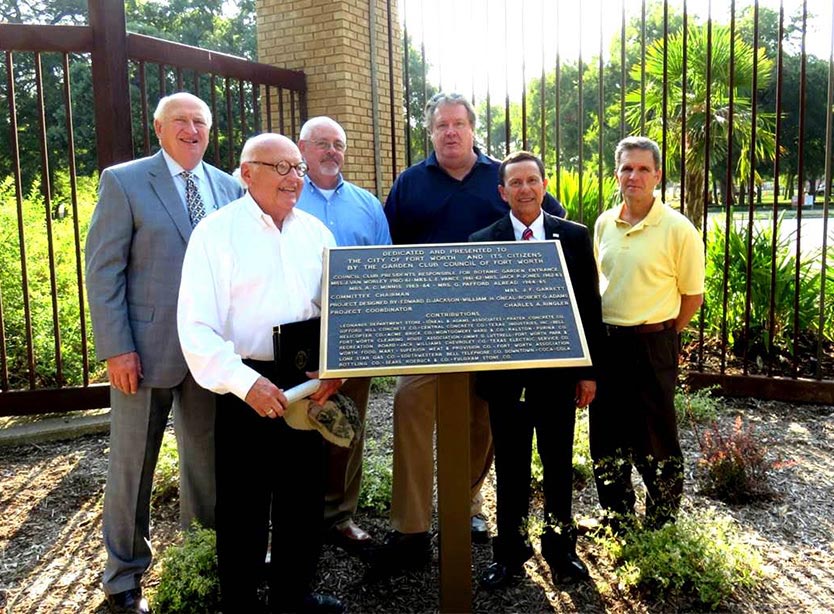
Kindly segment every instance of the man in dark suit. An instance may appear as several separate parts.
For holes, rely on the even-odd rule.
[[[549,565],[554,583],[586,579],[589,573],[575,551],[576,532],[571,513],[572,487],[572,455],[576,407],[586,407],[594,397],[596,389],[593,368],[507,370],[478,375],[477,390],[488,402],[494,443],[497,481],[497,535],[493,541],[493,563],[482,573],[481,584],[486,588],[499,588],[523,571],[523,563],[533,555],[527,532],[531,474],[532,437],[534,429],[544,470],[545,528],[541,540],[542,554]],[[587,227],[552,216],[541,209],[546,183],[542,161],[529,152],[519,151],[505,158],[499,169],[499,194],[511,207],[510,213],[490,226],[471,235],[470,241],[556,240],[561,243],[585,335],[593,356],[602,333],[601,312],[597,272]]]
[[[100,180],[99,199],[90,224],[86,246],[86,281],[98,359],[106,361],[111,390],[111,430],[108,477],[105,490],[103,528],[107,559],[103,582],[111,612],[145,612],[149,608],[141,595],[140,578],[150,565],[149,514],[152,479],[168,416],[173,406],[180,464],[180,522],[186,528],[195,520],[208,527],[214,527],[215,485],[214,462],[214,396],[196,384],[189,373],[179,345],[176,324],[177,301],[183,257],[193,227],[208,213],[241,196],[242,188],[231,176],[203,162],[212,120],[210,110],[202,100],[185,92],[161,98],[154,114],[154,128],[162,149],[155,155],[105,169]]]

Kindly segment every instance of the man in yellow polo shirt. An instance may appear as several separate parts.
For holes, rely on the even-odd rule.
[[[685,328],[702,303],[704,284],[704,245],[694,225],[684,216],[653,196],[661,177],[660,151],[656,143],[646,137],[628,137],[619,143],[615,152],[616,174],[624,202],[602,214],[595,224],[594,249],[600,276],[603,321],[607,332],[603,344],[597,397],[590,409],[590,443],[599,500],[613,529],[618,532],[634,515],[635,496],[631,480],[632,464],[637,468],[647,486],[646,527],[657,528],[676,519],[683,488],[683,460],[677,432],[674,397],[678,366],[679,332]]]

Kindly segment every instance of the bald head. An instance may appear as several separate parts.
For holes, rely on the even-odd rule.
[[[260,159],[259,157],[263,152],[282,146],[297,149],[293,141],[284,135],[273,133],[262,133],[248,139],[242,148],[240,160],[241,164],[255,160]]]
[[[303,186],[304,165],[300,151],[292,140],[280,134],[266,133],[250,138],[245,144],[241,153],[241,177],[247,186],[251,196],[262,210],[272,218],[278,228],[282,228],[283,221],[295,205],[301,193]]]

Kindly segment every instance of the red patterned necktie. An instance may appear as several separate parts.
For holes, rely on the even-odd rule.
[[[532,239],[533,237],[533,231],[528,227],[526,228],[525,228],[522,234],[522,240],[527,241]]]

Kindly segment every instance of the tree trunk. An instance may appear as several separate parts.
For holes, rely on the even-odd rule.
[[[685,192],[685,212],[687,216],[698,229],[702,229],[705,206],[704,181],[704,177],[702,169],[686,169]]]

